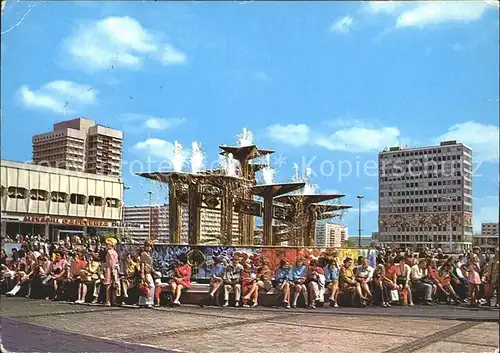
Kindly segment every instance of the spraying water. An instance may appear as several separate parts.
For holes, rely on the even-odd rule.
[[[236,161],[231,153],[229,153],[222,161],[222,167],[225,171],[227,176],[233,176],[233,177],[237,176],[237,164],[238,162]]]
[[[244,127],[242,133],[237,135],[238,139],[238,143],[240,147],[250,146],[254,145],[254,136],[252,132],[248,129]]]
[[[275,171],[270,165],[270,155],[266,155],[266,165],[262,170],[262,175],[264,183],[265,184],[273,184],[274,175]]]
[[[310,183],[310,182],[312,175],[312,169],[310,168],[306,168],[305,171],[305,176],[304,180],[306,183],[306,184],[303,189],[303,193],[306,195],[315,195],[317,186],[313,184]]]
[[[297,163],[294,163],[293,166],[293,172],[292,181],[295,182],[300,182],[299,171],[299,167]]]
[[[172,159],[172,163],[174,171],[178,173],[182,172],[184,162],[185,158],[184,157],[184,153],[182,145],[177,141],[175,141],[174,144],[174,150]]]
[[[204,155],[202,151],[201,150],[201,143],[194,141],[196,142],[192,142],[191,166],[191,173],[196,174],[198,174],[202,169],[204,161]]]

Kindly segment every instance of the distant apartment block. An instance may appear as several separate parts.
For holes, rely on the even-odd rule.
[[[158,205],[126,206],[124,209],[124,222],[126,226],[124,232],[129,237],[135,242],[143,242],[150,237],[161,243],[169,243],[170,239],[169,224],[169,204]],[[216,210],[200,208],[200,244],[209,245],[214,245],[219,243],[221,218],[220,211]],[[188,224],[189,216],[187,207],[182,207],[182,224],[181,243],[186,244],[188,241]],[[234,239],[236,242],[239,233],[238,224],[238,215],[233,213],[233,233]]]
[[[322,248],[337,248],[341,247],[342,243],[347,240],[348,236],[348,228],[342,225],[337,224],[326,221],[321,221],[316,224],[316,246]]]
[[[437,146],[410,148],[393,147],[379,153],[379,232],[378,239],[382,244],[395,245],[416,249],[425,246],[432,246],[447,249],[451,241],[453,250],[471,249],[472,243],[472,152],[470,148],[455,141],[446,141]]]
[[[482,223],[481,228],[481,235],[475,235],[473,239],[474,243],[474,246],[479,246],[483,252],[487,252],[494,253],[495,248],[499,246],[499,223]]]
[[[77,171],[81,171],[96,174],[114,176],[121,176],[121,171],[123,136],[123,132],[111,128],[96,124],[96,122],[85,118],[76,118],[76,119],[60,122],[53,125],[53,131],[33,136],[32,140],[33,148],[33,162],[36,164]]]

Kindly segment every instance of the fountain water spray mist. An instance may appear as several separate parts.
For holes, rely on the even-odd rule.
[[[297,163],[294,163],[293,166],[293,172],[292,181],[295,182],[300,182],[299,169],[299,167]]]
[[[183,167],[185,158],[184,157],[184,153],[182,145],[177,141],[175,141],[174,144],[174,150],[172,159],[172,163],[174,171],[179,173],[182,172]]]
[[[240,147],[250,146],[254,145],[254,136],[252,132],[248,129],[244,127],[242,133],[237,135],[238,139],[238,143]]]
[[[238,162],[236,161],[231,153],[229,153],[226,157],[224,163],[225,161],[223,168],[226,172],[226,175],[235,177],[236,175],[237,177],[237,164]]]
[[[191,164],[191,173],[195,174],[199,173],[202,169],[204,161],[204,155],[202,151],[201,150],[201,145],[200,143],[195,141],[196,142],[192,142]]]
[[[274,175],[275,171],[270,165],[270,155],[266,155],[266,165],[262,170],[262,175],[264,183],[265,184],[273,184]]]
[[[316,191],[316,185],[310,183],[310,182],[312,175],[312,169],[310,168],[306,168],[305,171],[305,176],[304,180],[306,183],[306,184],[303,189],[303,193],[306,195],[314,195]]]

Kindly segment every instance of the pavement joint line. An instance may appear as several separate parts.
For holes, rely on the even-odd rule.
[[[442,330],[414,340],[410,342],[406,343],[394,348],[385,351],[382,353],[408,353],[415,352],[424,348],[430,346],[435,343],[443,340],[447,337],[460,333],[479,324],[478,322],[466,321],[467,322],[462,322],[449,328]]]
[[[380,335],[394,337],[402,337],[407,338],[408,336],[403,334],[399,334],[380,332],[376,331],[364,330],[358,330],[349,328],[345,328],[336,326],[316,325],[294,323],[279,321],[275,321],[271,320],[271,324],[272,323],[291,326],[304,327],[312,328],[325,329],[331,330],[332,329],[349,332],[354,333],[360,333],[367,334]]]
[[[120,309],[118,308],[112,308],[106,307],[108,308],[101,308],[86,310],[79,310],[63,311],[59,311],[47,313],[32,314],[22,315],[3,315],[0,311],[0,316],[4,317],[15,318],[13,319],[31,318],[47,316],[53,316],[70,315],[90,313],[98,312],[111,311],[117,311]]]
[[[469,345],[479,346],[487,348],[498,348],[498,345],[494,345],[482,343],[473,342],[473,343],[465,341],[454,340],[450,340],[446,339],[442,341],[446,342],[455,343]]]
[[[173,335],[181,333],[191,333],[225,328],[230,327],[245,325],[247,324],[267,322],[276,319],[294,316],[297,314],[288,314],[284,315],[278,315],[273,317],[261,318],[253,318],[247,319],[243,318],[239,319],[235,318],[231,318],[233,322],[217,323],[195,327],[191,327],[175,329],[157,332],[132,335],[118,338],[124,342],[130,342],[129,340],[134,339],[132,340],[145,339],[160,336],[166,336]]]
[[[410,312],[402,312],[389,309],[378,312],[367,312],[362,309],[358,311],[348,311],[336,308],[329,311],[317,311],[317,309],[293,309],[271,308],[261,308],[256,309],[261,312],[286,312],[298,314],[313,313],[316,315],[328,316],[332,315],[345,316],[364,316],[387,317],[392,317],[396,316],[404,318],[431,319],[450,320],[455,321],[486,322],[499,322],[499,317],[489,318],[469,316],[467,317],[463,316],[443,315],[429,316],[427,312],[425,314],[417,312],[412,313]],[[235,310],[241,310],[237,308],[229,308]]]

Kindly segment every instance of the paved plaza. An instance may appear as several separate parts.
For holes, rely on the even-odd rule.
[[[313,310],[300,309],[288,310],[267,308],[255,309],[244,309],[185,306],[178,308],[137,309],[79,305],[56,302],[1,297],[1,328],[3,349],[8,352],[213,352],[348,352],[496,352],[499,343],[498,310],[443,306],[406,308],[325,308]]]

